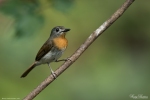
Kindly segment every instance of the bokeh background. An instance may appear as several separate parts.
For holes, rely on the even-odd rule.
[[[60,58],[67,58],[85,41],[88,36],[106,20],[123,4],[125,0],[54,0],[0,0],[0,99],[5,98],[19,98],[21,99],[31,92],[36,87],[51,73],[47,65],[42,65],[34,69],[27,77],[22,79],[20,76],[34,61],[37,52],[49,36],[51,29],[56,26],[61,25],[72,29],[67,35],[69,41],[69,45],[63,56]],[[150,72],[150,21],[149,22],[150,12],[149,0],[136,0],[123,15],[92,44],[77,61],[50,85],[35,98],[35,100],[133,100],[129,95],[134,95],[136,96],[140,94],[150,98]],[[57,69],[63,62],[58,63],[52,63],[51,65],[53,69]]]

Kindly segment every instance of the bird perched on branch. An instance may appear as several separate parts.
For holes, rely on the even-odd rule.
[[[52,69],[50,65],[51,62],[53,62],[66,61],[67,59],[58,60],[61,56],[63,52],[64,52],[67,47],[68,43],[67,39],[65,37],[66,33],[71,30],[62,26],[57,26],[53,28],[51,32],[50,37],[48,39],[43,45],[38,52],[36,56],[35,61],[21,76],[21,78],[26,77],[31,70],[37,66],[41,65],[42,64],[48,64],[48,65],[50,68],[52,74],[54,78],[56,78],[56,74],[55,73]]]

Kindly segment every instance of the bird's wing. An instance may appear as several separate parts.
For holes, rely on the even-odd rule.
[[[45,42],[38,52],[35,60],[38,61],[44,56],[52,49],[53,45],[52,44],[53,42],[49,40]]]

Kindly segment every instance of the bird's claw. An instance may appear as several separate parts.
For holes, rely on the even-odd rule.
[[[57,78],[57,74],[53,71],[51,73],[54,79],[56,79]]]

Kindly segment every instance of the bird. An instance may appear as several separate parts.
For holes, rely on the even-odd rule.
[[[67,32],[71,30],[68,28],[63,27],[65,26],[57,26],[55,27],[51,30],[51,33],[48,39],[47,40],[40,49],[37,54],[34,62],[21,76],[21,78],[23,78],[27,76],[31,70],[32,70],[37,66],[41,65],[42,64],[48,64],[49,67],[52,74],[55,79],[56,77],[56,73],[53,71],[51,66],[50,65],[51,62],[56,62],[69,60],[67,59],[58,60],[66,49],[68,45],[68,41],[65,37]]]

